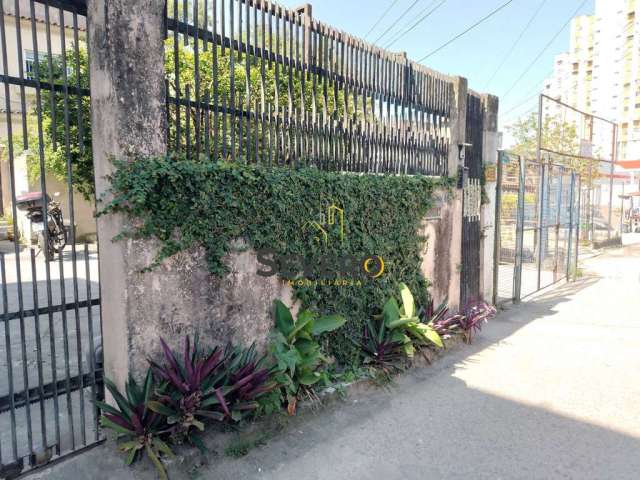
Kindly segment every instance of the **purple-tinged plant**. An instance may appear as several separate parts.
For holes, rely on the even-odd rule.
[[[421,311],[420,316],[422,322],[431,326],[440,336],[444,337],[454,332],[460,328],[460,321],[463,315],[451,313],[448,304],[448,298],[447,298],[435,309],[432,298],[428,303],[426,308]]]
[[[158,400],[149,403],[149,408],[166,417],[173,437],[177,442],[186,439],[200,449],[206,450],[195,430],[204,431],[206,420],[225,421],[230,420],[239,421],[248,413],[258,408],[257,398],[276,387],[275,383],[269,381],[269,370],[262,367],[263,359],[258,360],[254,346],[245,350],[228,345],[224,352],[217,348],[206,354],[200,349],[196,338],[192,346],[187,335],[182,355],[176,355],[161,338],[164,362],[159,364],[150,360],[153,371],[163,382]]]
[[[264,366],[266,357],[258,358],[254,344],[248,349],[235,348],[231,352],[231,346],[227,347],[227,351],[232,353],[226,355],[225,366],[228,373],[228,392],[232,420],[240,420],[248,412],[256,410],[259,406],[257,399],[277,387],[277,382],[271,380],[270,370]]]
[[[165,362],[161,364],[149,360],[153,372],[162,382],[159,399],[148,403],[148,408],[165,417],[171,428],[172,437],[178,442],[186,439],[200,449],[206,450],[203,444],[193,430],[205,431],[204,418],[222,421],[231,414],[225,396],[228,392],[220,386],[225,376],[223,353],[217,348],[206,354],[199,348],[196,338],[192,347],[189,336],[187,335],[181,362],[164,340],[160,339]]]
[[[405,346],[406,343],[403,332],[392,332],[386,328],[383,320],[379,320],[377,327],[370,319],[366,319],[363,340],[360,346],[365,356],[365,363],[371,364],[380,369],[386,374],[390,374],[404,369],[406,359]],[[393,338],[399,335],[403,335],[403,338]]]
[[[485,323],[496,315],[497,311],[495,308],[484,301],[471,301],[465,305],[461,313],[461,317],[459,321],[460,327],[464,334],[466,343],[471,344],[473,333],[481,331],[483,322]]]
[[[196,338],[192,348],[189,337],[187,335],[181,363],[162,338],[160,340],[164,356],[165,364],[159,364],[149,359],[152,369],[159,379],[165,381],[184,396],[188,396],[194,393],[207,391],[214,383],[215,378],[212,374],[223,362],[222,352],[217,348],[212,350],[207,356],[200,350]]]
[[[125,385],[125,396],[120,393],[115,385],[109,379],[105,379],[105,384],[116,403],[117,408],[104,402],[96,401],[96,406],[102,411],[101,422],[102,427],[113,430],[118,437],[126,440],[119,444],[119,449],[127,454],[125,464],[130,465],[145,454],[150,458],[162,479],[167,479],[167,474],[161,460],[162,455],[173,457],[173,452],[161,438],[162,434],[167,433],[167,426],[162,417],[147,407],[155,389],[152,372],[148,370],[143,387],[141,389],[131,376]]]

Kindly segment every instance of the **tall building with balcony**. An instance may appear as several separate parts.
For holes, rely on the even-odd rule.
[[[636,19],[638,0],[596,0],[595,14],[575,17],[571,23],[570,51],[556,56],[553,75],[544,82],[544,93],[578,109],[613,121],[618,124],[617,155],[619,160],[640,159],[640,22]],[[596,128],[593,141],[594,148],[611,149],[606,143],[611,143],[611,137]],[[545,114],[561,113],[559,109],[550,104],[545,106]],[[578,129],[590,128],[585,125],[577,124]],[[575,117],[565,121],[577,121]]]

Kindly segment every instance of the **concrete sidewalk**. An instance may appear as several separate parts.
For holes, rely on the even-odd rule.
[[[457,348],[431,368],[415,370],[401,378],[390,391],[382,390],[343,402],[296,421],[284,434],[240,459],[227,458],[221,452],[200,470],[175,474],[171,478],[308,480],[397,479],[640,479],[640,246],[611,251],[587,262],[585,276],[575,283],[564,285],[500,314],[483,332],[471,347]],[[35,474],[34,478],[71,479],[154,478],[148,468],[125,469],[112,453],[100,448]]]

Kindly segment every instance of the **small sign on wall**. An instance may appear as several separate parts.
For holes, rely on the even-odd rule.
[[[425,220],[427,221],[442,220],[442,209],[444,204],[446,200],[444,195],[436,193],[434,196],[434,206],[427,212]]]
[[[490,183],[498,181],[497,180],[497,169],[496,165],[487,165],[484,170],[485,180],[485,181]]]

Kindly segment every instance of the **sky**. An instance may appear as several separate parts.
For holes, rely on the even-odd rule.
[[[466,77],[471,89],[500,96],[501,127],[535,108],[537,104],[536,94],[540,89],[544,79],[552,72],[554,56],[569,49],[569,26],[564,29],[521,80],[515,83],[581,4],[584,0],[513,0],[510,4],[479,26],[422,62],[429,67],[444,73]],[[379,25],[365,38],[383,47],[393,39],[396,31],[403,31],[444,0],[398,0],[386,15],[382,16],[395,0],[314,0],[312,4],[315,18],[359,37],[364,37],[380,18]],[[508,0],[445,0],[440,7],[412,31],[389,48],[395,51],[406,51],[411,60],[419,60],[506,2]],[[539,9],[538,14],[502,67],[497,70],[533,15]],[[587,0],[584,6],[578,10],[578,14],[593,14],[595,0]],[[284,4],[291,7],[300,6],[301,0],[284,0]],[[407,14],[385,34],[391,25],[411,6]]]

